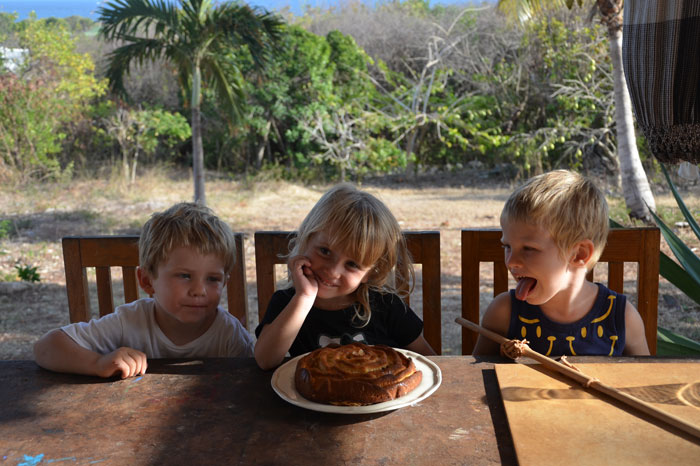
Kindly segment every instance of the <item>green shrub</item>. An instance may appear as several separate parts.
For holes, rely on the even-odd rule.
[[[22,281],[35,282],[40,282],[40,276],[38,272],[36,266],[24,265],[18,265],[20,264],[14,266],[17,271],[17,275]]]

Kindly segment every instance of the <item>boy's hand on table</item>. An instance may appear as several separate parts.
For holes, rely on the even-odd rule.
[[[147,366],[147,358],[145,354],[137,350],[127,347],[121,347],[114,351],[100,357],[97,361],[97,375],[104,377],[110,377],[120,372],[122,379],[138,375],[145,374]]]

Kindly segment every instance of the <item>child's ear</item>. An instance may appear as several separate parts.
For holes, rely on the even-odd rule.
[[[594,253],[595,248],[593,243],[590,239],[586,239],[576,243],[573,248],[572,257],[572,265],[580,267],[586,267],[589,262],[592,258]]]
[[[137,272],[137,278],[140,286],[144,291],[146,293],[150,296],[154,295],[154,290],[152,280],[152,278],[148,272],[144,270],[141,267],[137,267],[136,274]]]

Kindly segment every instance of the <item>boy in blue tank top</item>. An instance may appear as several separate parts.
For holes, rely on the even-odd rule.
[[[487,309],[481,325],[510,339],[527,339],[532,349],[548,356],[571,355],[649,355],[643,322],[637,310],[625,297],[610,290],[603,285],[585,280],[587,272],[593,268],[604,248],[608,233],[608,208],[604,195],[593,183],[573,171],[557,170],[532,178],[511,194],[501,213],[502,241],[506,266],[517,282],[515,289],[498,295]],[[473,354],[501,354],[512,357],[516,354],[511,342],[502,346],[479,335]]]

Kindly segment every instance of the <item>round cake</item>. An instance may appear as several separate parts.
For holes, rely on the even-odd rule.
[[[317,349],[301,358],[297,364],[295,374],[295,385],[297,390],[304,398],[318,403],[338,405],[366,405],[393,400],[409,393],[419,385],[422,379],[422,372],[417,370],[411,358],[386,345],[366,345],[359,342],[341,346],[335,345]]]

